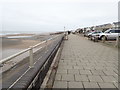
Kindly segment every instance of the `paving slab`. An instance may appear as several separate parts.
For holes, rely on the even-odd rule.
[[[67,69],[62,70],[64,69],[58,69],[57,71],[58,75],[60,73],[67,74]]]
[[[55,80],[58,81],[60,81],[62,79],[62,75],[60,74],[56,74]]]
[[[75,81],[74,76],[73,74],[62,74],[62,81]]]
[[[94,89],[99,88],[100,88],[98,84],[99,83],[91,82],[83,82],[84,88],[93,88],[91,89],[96,88]]]
[[[75,74],[79,75],[79,70],[72,69],[68,69],[68,74]]]
[[[67,82],[63,81],[55,81],[54,84],[53,88],[67,88]]]
[[[103,82],[102,78],[100,76],[92,75],[91,76],[89,75],[88,77],[91,83],[92,82]]]
[[[81,88],[81,87],[85,90],[90,90],[91,87],[91,90],[96,90],[100,89],[101,90],[104,88],[109,88],[108,90],[118,87],[118,81],[117,83],[118,77],[118,50],[114,48],[107,46],[98,42],[99,43],[95,43],[89,40],[84,37],[78,35],[74,35],[72,34],[68,36],[68,40],[65,40],[64,42],[63,49],[61,55],[60,62],[58,66],[58,69],[53,87],[66,88],[70,89],[71,88]]]
[[[91,70],[92,74],[95,75],[105,75],[103,71],[101,70]]]
[[[83,88],[83,84],[80,82],[68,82],[68,87],[71,88]]]
[[[119,81],[114,77],[112,76],[101,76],[104,82],[114,82],[114,83]]]
[[[116,88],[114,84],[112,83],[98,83],[101,89],[102,88]]]
[[[87,70],[80,70],[80,74],[83,75],[92,75],[91,71],[86,69]]]
[[[87,81],[85,82],[89,81],[88,76],[86,75],[75,75],[75,81],[82,81],[80,82],[85,81]]]

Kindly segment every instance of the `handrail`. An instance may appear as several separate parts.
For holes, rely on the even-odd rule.
[[[62,35],[58,35],[57,38],[55,37],[48,39],[50,40],[54,40],[52,39],[56,38],[53,42],[53,43],[55,46],[56,47],[52,48],[52,52],[50,54],[50,51],[48,56],[47,54],[47,59],[46,57],[43,63],[42,61],[42,65],[38,64],[37,65],[41,66],[38,68],[34,68],[31,70],[36,71],[32,73],[37,73],[33,76],[30,76],[30,78],[31,78],[35,78],[31,81],[28,81],[31,83],[27,84],[29,83],[25,84],[24,84],[27,90],[30,89],[35,88],[33,87],[39,86],[37,88],[40,87],[41,83],[41,82],[44,78],[46,72],[47,74],[46,70],[47,72],[49,68],[48,68],[52,62],[52,61],[54,57],[53,56],[55,55],[56,51],[58,48],[63,39],[63,36]],[[19,85],[20,82],[18,82],[21,78],[25,76],[26,78],[27,75],[26,76],[27,72],[32,68],[30,67],[15,81],[15,82],[9,86],[7,90],[9,90],[15,86],[16,84],[17,86],[17,81]],[[32,50],[33,47],[32,46],[30,50]],[[47,41],[49,40],[46,40],[43,42]],[[37,85],[35,84],[40,84],[38,85],[40,86]],[[27,81],[29,78],[28,79],[25,80]],[[39,80],[38,78],[39,76]],[[35,63],[34,64],[35,66]],[[36,82],[37,80],[37,83]]]
[[[0,64],[2,64],[28,51],[31,51],[30,53],[30,57],[31,57],[31,55],[33,56],[33,54],[31,54],[32,53],[33,53],[31,50],[33,50],[35,48],[44,43],[47,43],[47,41],[49,41],[59,36],[59,35],[56,36],[48,39],[48,40],[43,41],[29,48],[22,51],[18,53],[15,54],[10,56],[4,59],[0,60]],[[30,62],[34,60],[30,60]],[[30,58],[30,59],[32,59]]]
[[[16,57],[30,50],[30,48],[29,48],[27,49],[26,49],[20,52],[10,56],[4,59],[0,60],[0,64],[2,64],[10,60],[11,59]]]
[[[42,44],[46,42],[47,41],[43,41],[43,42],[37,44],[32,47],[35,48]]]

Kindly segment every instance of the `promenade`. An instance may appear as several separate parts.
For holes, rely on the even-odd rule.
[[[72,34],[68,36],[69,39],[65,41],[64,42],[63,49],[61,55],[61,57],[59,63],[57,72],[54,83],[53,88],[99,88],[116,88],[119,86],[117,85],[118,79],[118,53],[117,49],[107,46],[106,46],[101,43],[95,43],[88,40],[84,37]]]

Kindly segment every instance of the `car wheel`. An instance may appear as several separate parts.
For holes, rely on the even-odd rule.
[[[92,41],[92,37],[90,37],[91,42]]]
[[[101,40],[104,42],[107,40],[106,36],[102,36]]]

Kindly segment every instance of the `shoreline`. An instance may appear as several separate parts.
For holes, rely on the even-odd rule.
[[[24,34],[26,33],[22,34],[21,33],[19,34],[6,34],[0,35],[0,38],[5,38],[13,36],[32,36],[37,34]]]
[[[0,48],[2,52],[2,57],[1,55],[0,59],[3,59],[12,55],[21,51],[30,47],[31,46],[33,46],[41,42],[42,41],[47,39],[51,37],[51,35],[44,35],[46,36],[40,35],[35,35],[30,37],[24,38],[2,38],[2,47],[0,47]]]
[[[31,46],[33,46],[41,42],[42,41],[36,40],[23,40],[11,39],[13,40],[9,39],[11,40],[4,40],[2,44],[2,57],[0,57],[0,59],[2,59],[10,56],[21,51],[30,47]]]

